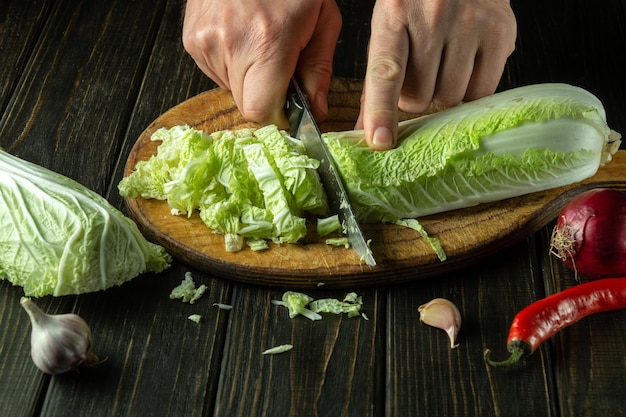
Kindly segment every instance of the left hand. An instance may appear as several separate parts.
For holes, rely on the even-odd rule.
[[[398,108],[406,112],[417,113],[424,111],[431,102],[448,106],[492,94],[496,90],[508,56],[514,51],[516,35],[516,21],[508,0],[377,0],[374,8],[366,74],[359,118],[356,125],[356,129],[364,129],[367,143],[372,149],[385,150],[395,147],[397,139]]]

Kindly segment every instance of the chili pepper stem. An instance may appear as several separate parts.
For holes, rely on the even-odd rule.
[[[491,351],[488,349],[485,350],[484,355],[484,359],[487,364],[494,367],[502,367],[509,366],[518,362],[526,353],[524,349],[520,348],[515,348],[510,350],[511,354],[509,358],[503,361],[499,361],[499,362],[491,360],[490,357]]]

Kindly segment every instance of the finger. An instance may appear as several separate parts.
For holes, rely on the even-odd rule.
[[[397,135],[398,111],[398,103],[406,69],[409,43],[408,34],[404,25],[400,20],[384,12],[381,7],[379,14],[375,4],[372,22],[372,33],[370,41],[367,66],[364,85],[364,94],[361,109],[362,115],[360,116],[368,145],[372,148],[378,150],[386,150],[394,147]]]
[[[288,39],[267,39],[264,49],[259,48],[255,42],[250,43],[257,49],[238,51],[229,65],[229,80],[232,92],[238,107],[245,118],[264,125],[269,124],[275,124],[281,128],[287,127],[287,121],[283,111],[288,84],[294,71],[298,57],[298,48]]]
[[[284,114],[284,106],[287,88],[295,67],[295,61],[291,63],[283,57],[277,57],[266,61],[258,61],[251,65],[244,75],[242,80],[238,83],[241,91],[237,93],[241,98],[241,103],[237,104],[245,118],[264,125],[273,124],[286,129],[288,123]]]
[[[507,59],[513,51],[514,47],[514,41],[512,41],[508,49],[489,50],[481,51],[477,54],[473,72],[469,81],[466,93],[464,99],[468,101],[489,95],[494,93],[503,74]]]
[[[228,78],[228,72],[222,60],[217,59],[223,55],[215,54],[210,55],[205,52],[202,52],[197,55],[202,57],[198,59],[193,58],[200,70],[219,86],[219,87],[230,90],[230,84]]]
[[[327,97],[330,84],[335,47],[339,37],[342,22],[340,11],[335,2],[322,4],[316,27],[309,42],[300,54],[297,70],[298,76],[311,104],[313,113],[316,120],[323,120],[327,117],[328,109],[328,102]]]
[[[510,7],[505,7],[499,11],[499,18],[490,20],[489,25],[483,24],[484,30],[476,42],[476,53],[472,71],[463,100],[468,101],[489,95],[494,93],[502,76],[507,59],[514,52],[517,28],[515,17]]]
[[[452,106],[461,102],[466,94],[468,84],[473,72],[475,64],[475,57],[477,46],[464,40],[453,40],[444,48],[434,92],[432,99],[434,103],[446,106]]]
[[[503,72],[506,59],[500,62],[497,62],[490,59],[485,59],[483,56],[479,55],[476,59],[475,67],[470,79],[468,81],[468,86],[463,98],[466,101],[470,101],[493,94],[497,87]]]
[[[411,113],[419,113],[425,110],[431,103],[436,88],[437,78],[442,57],[443,40],[438,37],[438,33],[434,33],[427,36],[416,36],[420,41],[414,40],[411,44],[411,48],[409,54],[405,79],[402,87],[400,99],[398,104],[401,110]]]
[[[212,45],[206,45],[204,48],[196,47],[196,44],[191,44],[191,40],[185,43],[185,49],[194,61],[199,69],[219,86],[223,88],[228,88],[229,82],[228,84],[227,72],[221,60],[217,61],[216,58],[222,56],[221,52],[216,52],[212,47]]]

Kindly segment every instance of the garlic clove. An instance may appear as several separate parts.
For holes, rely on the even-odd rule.
[[[459,345],[456,341],[461,325],[461,314],[457,307],[449,300],[442,298],[436,298],[425,304],[421,305],[418,309],[420,316],[420,321],[426,324],[446,331],[450,340],[452,350]]]
[[[31,357],[36,366],[42,371],[50,375],[54,375],[69,371],[81,366],[95,366],[98,362],[98,358],[91,350],[92,340],[90,328],[82,318],[75,314],[68,314],[52,315],[44,313],[30,298],[22,297],[20,303],[29,315],[32,327],[31,334]]]

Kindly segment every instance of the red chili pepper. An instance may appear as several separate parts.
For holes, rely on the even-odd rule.
[[[517,314],[511,325],[507,342],[507,347],[511,355],[507,360],[496,362],[490,359],[490,352],[487,348],[484,354],[484,359],[489,365],[497,367],[510,365],[516,363],[524,356],[530,355],[545,341],[562,329],[591,314],[626,308],[626,277],[622,278],[607,278],[593,281],[572,287],[542,299],[526,307]]]

